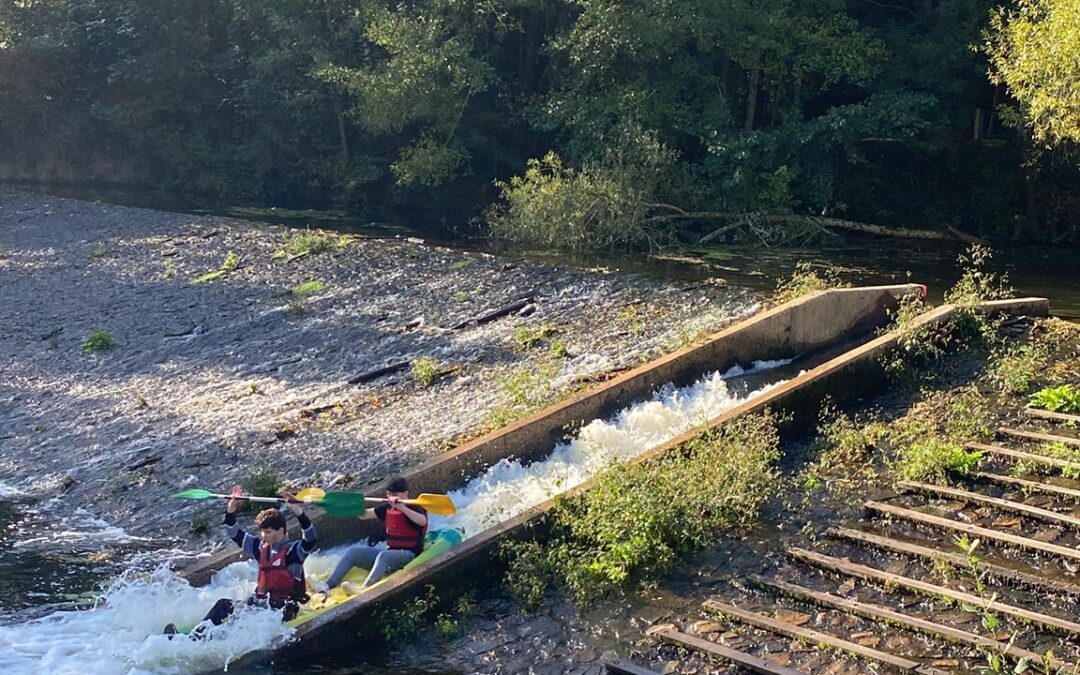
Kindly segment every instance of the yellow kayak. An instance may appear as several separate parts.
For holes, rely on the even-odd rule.
[[[336,607],[352,597],[341,588],[345,582],[351,582],[359,587],[367,577],[368,570],[354,567],[345,576],[342,583],[325,594],[319,594],[301,607],[299,615],[286,623],[292,627],[297,627]],[[428,532],[423,552],[403,567],[402,570],[408,570],[433,558],[461,543],[463,536],[460,530],[450,528]],[[377,586],[394,577],[393,572],[365,591]]]

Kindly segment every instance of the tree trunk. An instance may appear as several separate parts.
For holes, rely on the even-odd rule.
[[[1025,129],[1021,126],[1017,130],[1021,159],[1021,165],[1024,176],[1024,191],[1026,207],[1026,216],[1016,220],[1013,238],[1015,242],[1041,240],[1041,205],[1039,201],[1037,187],[1036,160],[1033,156],[1030,139]]]
[[[754,128],[759,87],[760,73],[760,68],[757,64],[750,68],[748,75],[748,87],[745,112],[744,125],[744,130],[749,131]]]
[[[348,143],[346,123],[341,104],[340,97],[336,95],[333,98],[338,130],[341,153],[341,159],[343,167],[348,167],[351,159]]]

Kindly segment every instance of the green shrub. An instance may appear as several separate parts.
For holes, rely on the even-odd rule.
[[[1002,393],[1013,394],[1022,394],[1028,392],[1034,384],[1045,367],[1048,356],[1046,348],[1040,342],[1021,345],[1011,345],[1004,349],[996,349],[992,355],[988,372],[989,379]]]
[[[236,269],[239,264],[239,257],[234,251],[228,251],[226,256],[220,267],[216,270],[209,272],[198,277],[191,282],[193,285],[202,284],[220,278]]]
[[[489,424],[492,428],[498,428],[512,421],[542,408],[555,400],[557,393],[551,383],[560,368],[552,361],[544,361],[537,364],[526,364],[515,369],[497,383],[501,401],[490,413]]]
[[[1067,478],[1074,479],[1080,478],[1080,447],[1073,446],[1064,442],[1057,441],[1053,442],[1045,442],[1040,447],[1040,454],[1057,459],[1064,460],[1072,465],[1061,468],[1061,475]]]
[[[285,250],[290,256],[302,256],[319,254],[329,250],[335,245],[329,236],[319,234],[308,231],[308,232],[294,234],[286,243]]]
[[[904,480],[926,481],[940,483],[946,482],[951,474],[968,475],[977,469],[982,456],[981,452],[967,450],[959,444],[938,438],[932,438],[908,445],[901,453],[896,463],[897,475]]]
[[[425,627],[425,615],[439,603],[433,586],[427,585],[425,595],[416,597],[406,601],[399,607],[392,609],[383,609],[376,612],[374,616],[374,622],[385,641],[391,644],[399,642],[417,633]]]
[[[536,604],[550,583],[562,586],[579,602],[587,602],[638,581],[651,580],[670,568],[680,554],[708,545],[723,531],[751,526],[756,520],[759,507],[777,486],[778,475],[775,464],[779,456],[779,438],[774,416],[767,413],[736,418],[719,429],[706,431],[676,450],[644,463],[616,464],[597,477],[592,488],[583,494],[559,500],[550,515],[551,537],[546,543],[526,542],[512,548],[507,584],[514,596]]]
[[[870,462],[870,452],[874,443],[873,428],[859,426],[855,420],[845,415],[827,403],[822,407],[816,442],[818,451],[817,458],[808,469],[812,475],[848,477],[855,473],[873,473],[873,468]]]
[[[842,281],[836,268],[826,266],[815,270],[813,265],[807,261],[801,261],[796,263],[792,274],[789,278],[779,281],[772,300],[777,304],[782,304],[817,291],[825,290],[829,288],[838,288],[850,286],[850,284]]]
[[[501,200],[487,211],[486,219],[493,236],[545,249],[577,251],[656,248],[667,234],[664,216],[657,213],[657,202],[666,201],[658,197],[676,178],[675,153],[661,142],[655,133],[627,123],[606,147],[602,157],[576,168],[564,165],[562,158],[554,152],[528,160],[525,174],[495,183],[501,192]]]
[[[513,340],[518,349],[525,351],[529,350],[538,345],[540,341],[540,337],[529,328],[525,326],[519,326],[514,333]]]
[[[453,272],[466,270],[476,264],[476,260],[472,258],[465,258],[452,263],[447,267],[447,271]]]
[[[434,359],[425,357],[414,360],[412,364],[412,375],[416,379],[425,387],[431,386],[438,380],[439,374],[439,365]]]
[[[110,349],[115,345],[115,341],[112,335],[108,331],[102,330],[97,330],[92,333],[82,342],[81,351],[85,354],[92,354]]]
[[[246,494],[271,497],[276,496],[279,492],[281,481],[280,475],[274,467],[266,466],[257,470],[241,482]],[[250,512],[258,512],[268,507],[265,503],[245,502],[242,506],[243,510]]]
[[[1053,412],[1072,414],[1080,413],[1080,391],[1070,384],[1066,384],[1056,387],[1047,387],[1032,394],[1029,401],[1030,406]]]
[[[562,340],[553,340],[550,345],[549,351],[550,357],[558,359],[564,359],[569,357],[569,352],[565,344]]]
[[[297,285],[290,289],[290,294],[295,297],[302,298],[317,294],[328,288],[326,284],[319,280],[312,280]]]

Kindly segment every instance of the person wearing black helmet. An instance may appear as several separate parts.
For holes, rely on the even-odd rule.
[[[356,544],[348,548],[325,583],[309,579],[309,585],[317,592],[324,592],[339,585],[352,567],[366,568],[370,570],[361,588],[357,588],[347,582],[341,586],[350,594],[355,594],[380,580],[388,574],[400,569],[415,558],[423,549],[428,523],[427,512],[422,506],[403,503],[410,495],[407,479],[399,476],[390,481],[386,490],[387,503],[376,507],[367,509],[360,519],[378,519],[385,524],[386,548],[378,547],[372,540]]]

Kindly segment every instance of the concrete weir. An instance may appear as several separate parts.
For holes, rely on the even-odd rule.
[[[902,285],[828,290],[809,295],[761,313],[720,332],[427,461],[404,474],[423,492],[446,492],[459,487],[502,458],[512,457],[526,461],[541,460],[571,427],[610,414],[648,395],[666,382],[684,386],[703,373],[758,359],[791,358],[868,336],[887,321],[888,314],[905,294],[925,292],[922,286]],[[399,604],[430,584],[441,590],[474,587],[489,573],[500,568],[492,548],[501,538],[523,535],[555,504],[552,498],[472,537],[447,553],[407,571],[301,626],[289,644],[248,654],[230,668],[334,647],[334,632],[341,630],[355,640],[358,631],[367,637],[366,619],[375,608]],[[788,412],[787,429],[815,422],[820,402],[826,395],[839,402],[862,395],[879,386],[885,377],[877,358],[895,345],[900,334],[895,330],[872,339],[709,421],[710,428],[744,414],[768,408]],[[315,514],[322,544],[330,546],[366,535],[365,524],[355,519],[320,518]],[[1048,301],[1039,297],[985,303],[982,311],[1044,316],[1049,312]],[[238,558],[234,552],[225,552],[181,573],[195,584],[205,583],[213,572]],[[958,309],[947,304],[917,318],[913,326],[944,324]],[[696,429],[648,451],[631,461],[639,461],[676,449],[701,431]],[[380,496],[385,486],[377,483],[366,494]],[[570,492],[587,491],[590,480]]]

